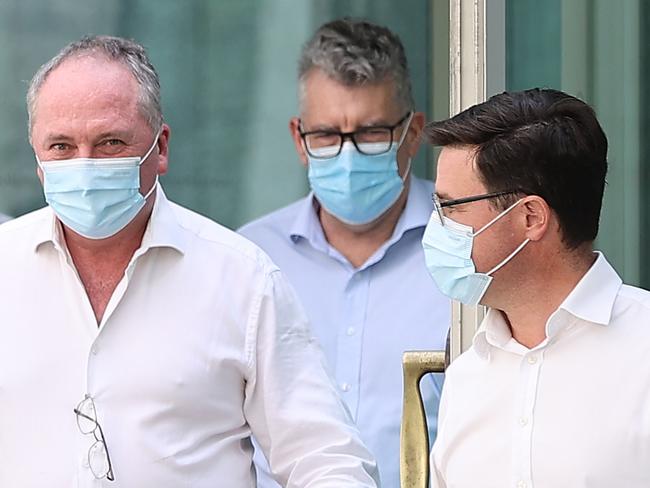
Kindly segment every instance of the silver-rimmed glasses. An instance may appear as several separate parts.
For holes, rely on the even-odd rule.
[[[91,471],[96,479],[101,479],[105,478],[114,482],[114,477],[111,463],[103,432],[97,418],[95,406],[93,399],[87,394],[84,399],[80,402],[74,410],[78,426],[81,432],[86,435],[93,435],[95,439],[88,452],[88,463]]]

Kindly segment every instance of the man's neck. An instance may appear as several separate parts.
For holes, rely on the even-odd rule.
[[[74,233],[63,227],[63,231],[67,248],[89,299],[98,324],[100,323],[109,300],[122,277],[134,254],[141,244],[153,206],[153,198],[129,225],[115,235],[105,239],[97,240],[91,240]]]
[[[362,265],[392,236],[398,221],[405,207],[409,189],[406,185],[403,193],[393,207],[377,221],[365,226],[350,226],[340,221],[320,207],[319,212],[319,219],[325,236],[330,245],[336,249],[356,268]]]
[[[135,218],[123,229],[116,234],[104,239],[89,239],[77,234],[62,226],[67,248],[76,264],[76,257],[83,259],[88,258],[98,261],[102,258],[111,256],[113,257],[126,256],[130,259],[141,244],[143,236],[153,209],[155,198],[151,198],[145,205]],[[105,263],[110,266],[114,263]]]
[[[592,252],[586,252],[571,260],[561,260],[553,264],[545,266],[543,275],[538,274],[536,279],[527,280],[520,288],[522,292],[516,293],[510,303],[502,309],[505,318],[511,329],[513,338],[521,344],[531,349],[543,342],[546,338],[546,326],[549,318],[559,307],[584,276],[595,261],[597,255]]]

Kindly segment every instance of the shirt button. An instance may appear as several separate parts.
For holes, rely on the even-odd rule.
[[[532,365],[536,363],[537,361],[537,357],[535,356],[530,356],[527,358],[527,362]]]
[[[97,347],[96,346],[92,346],[91,351],[93,355],[97,355],[98,351]]]
[[[349,327],[346,332],[348,336],[353,336],[355,334],[356,330],[354,327]]]
[[[524,427],[525,426],[528,424],[528,418],[526,417],[521,417],[519,420],[519,422],[520,426]]]
[[[351,387],[349,383],[342,383],[340,386],[341,390],[345,392],[347,392],[349,391]]]
[[[525,488],[527,487],[527,483],[525,481],[521,480],[517,482],[517,488]]]

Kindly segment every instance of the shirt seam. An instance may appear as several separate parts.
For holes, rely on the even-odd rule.
[[[277,269],[269,271],[264,271],[263,279],[260,280],[261,284],[252,300],[250,313],[247,321],[245,337],[246,364],[249,371],[249,378],[256,381],[256,374],[257,344],[259,333],[259,322],[262,304],[265,292],[273,275],[273,274],[281,272]]]

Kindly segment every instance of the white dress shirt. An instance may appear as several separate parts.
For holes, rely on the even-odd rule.
[[[433,486],[455,488],[650,488],[650,292],[625,285],[603,256],[599,255],[594,264],[557,310],[549,317],[546,327],[547,339],[530,350],[514,340],[501,312],[490,310],[475,337],[472,348],[457,359],[448,369],[441,402],[438,437],[432,452]]]
[[[259,249],[245,239],[211,221],[167,201],[161,189],[142,242],[112,296],[99,326],[61,236],[61,229],[48,206],[0,227],[0,486],[4,488],[83,487],[168,488],[249,488],[255,485],[250,437],[253,432],[269,458],[279,480],[291,487],[374,487],[375,467],[324,368],[322,355],[308,332],[306,321],[294,294],[279,271]],[[115,481],[96,481],[88,466],[88,451],[95,438],[79,431],[73,409],[87,394],[93,398],[112,464]]]
[[[426,349],[443,350],[450,321],[451,303],[439,291],[426,269],[421,241],[424,230],[433,210],[431,181],[411,177],[407,202],[391,237],[359,267],[355,267],[326,240],[318,215],[318,204],[313,194],[244,226],[240,232],[261,247],[279,267],[293,286],[305,307],[311,326],[323,349],[342,396],[350,410],[365,442],[377,460],[383,485],[392,488],[399,487],[399,451],[403,388],[402,357],[404,351]],[[420,384],[428,419],[430,439],[435,439],[437,410],[442,386],[442,375],[426,375]],[[258,455],[259,488],[277,487],[269,477],[263,462]]]

